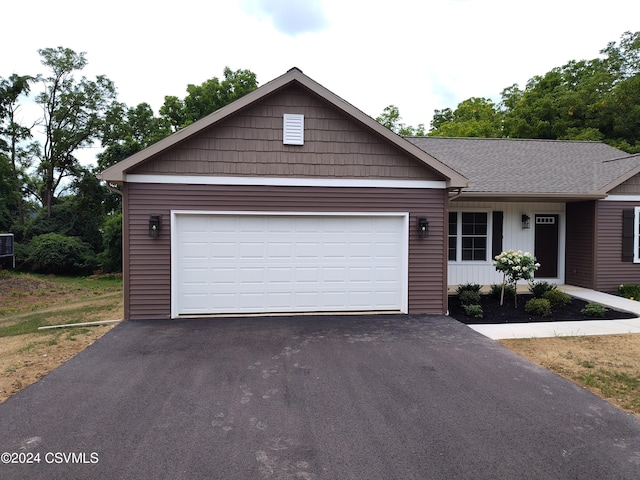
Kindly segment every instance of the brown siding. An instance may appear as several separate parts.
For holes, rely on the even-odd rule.
[[[566,268],[565,283],[588,288],[594,288],[595,267],[594,263],[595,255],[595,201],[571,203],[566,204]]]
[[[609,192],[612,195],[619,195],[640,194],[640,174],[632,177],[618,186],[613,189]]]
[[[596,249],[597,253],[596,268],[596,289],[604,292],[615,293],[618,285],[622,283],[640,283],[640,264],[629,262],[622,262],[622,249],[623,209],[630,209],[640,205],[640,202],[599,201],[596,206],[597,212],[597,238]]]
[[[293,87],[265,98],[258,104],[236,114],[172,149],[157,156],[129,173],[144,173],[231,176],[280,176],[339,178],[379,178],[443,180],[441,176],[367,129],[318,97],[300,87]],[[305,114],[305,142],[303,146],[282,145],[283,113]]]
[[[446,276],[444,232],[447,197],[447,190],[299,187],[248,187],[152,184],[127,184],[128,201],[125,206],[125,223],[128,223],[129,235],[125,237],[125,252],[129,251],[129,258],[125,258],[126,271],[125,317],[131,319],[168,318],[170,314],[171,267],[170,262],[170,210],[267,211],[303,211],[350,212],[359,211],[410,212],[409,259],[409,313],[442,313],[446,311]],[[148,216],[162,214],[162,221],[158,239],[148,237]],[[421,240],[417,237],[415,216],[426,216],[429,221],[429,237]]]

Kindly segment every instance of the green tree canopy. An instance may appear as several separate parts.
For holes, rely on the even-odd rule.
[[[457,108],[453,111],[450,109],[436,110],[431,125],[430,136],[467,137],[498,137],[502,135],[502,116],[501,112],[498,108],[490,99],[473,97],[458,104]]]
[[[416,127],[409,126],[401,122],[401,118],[398,107],[394,105],[389,105],[384,109],[382,114],[376,118],[376,121],[397,134],[404,136],[424,136],[426,132],[423,124],[420,124]]]

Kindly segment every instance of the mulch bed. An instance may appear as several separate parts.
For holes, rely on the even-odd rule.
[[[603,317],[592,317],[583,315],[581,311],[588,302],[573,297],[571,303],[563,307],[552,309],[551,314],[543,317],[529,314],[524,309],[525,303],[533,296],[529,294],[518,294],[518,309],[515,308],[513,299],[505,299],[504,305],[500,306],[500,300],[489,295],[481,295],[481,305],[483,309],[483,318],[478,318],[467,316],[460,304],[457,295],[449,295],[449,315],[459,321],[466,324],[495,324],[563,321],[606,320],[636,318],[636,315],[611,309],[608,309]]]

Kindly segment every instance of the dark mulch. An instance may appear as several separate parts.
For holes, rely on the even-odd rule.
[[[513,299],[505,299],[504,305],[500,306],[500,300],[489,295],[481,295],[481,305],[483,309],[483,318],[478,318],[467,316],[460,304],[457,295],[449,295],[449,315],[459,321],[466,324],[494,324],[563,321],[572,321],[635,318],[637,315],[610,309],[601,317],[592,317],[586,316],[581,313],[587,302],[573,297],[569,305],[551,310],[551,315],[543,317],[531,315],[524,310],[525,302],[533,296],[529,294],[518,294],[518,309],[515,308]]]

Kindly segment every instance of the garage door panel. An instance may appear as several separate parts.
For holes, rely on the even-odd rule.
[[[175,214],[174,278],[175,314],[180,315],[216,313],[238,313],[379,310],[402,310],[406,291],[406,237],[405,216],[323,216],[184,214]]]

